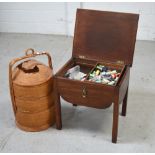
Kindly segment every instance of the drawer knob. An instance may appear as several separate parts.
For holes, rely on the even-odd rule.
[[[85,98],[86,98],[87,94],[87,91],[85,87],[84,87],[82,91],[82,97]]]

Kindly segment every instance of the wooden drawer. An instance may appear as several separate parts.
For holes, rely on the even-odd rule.
[[[62,78],[57,78],[56,82],[57,84],[58,90],[62,98],[66,99],[65,100],[74,104],[84,105],[85,106],[99,108],[105,108],[109,107],[112,103],[114,94],[114,87],[111,87],[106,85],[102,85],[100,84],[87,81],[83,82],[81,81],[73,80]]]

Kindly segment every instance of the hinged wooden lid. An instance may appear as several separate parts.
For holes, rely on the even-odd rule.
[[[121,13],[112,12],[100,11],[93,10],[79,9],[77,11],[74,37],[73,48],[73,57],[77,57],[87,59],[93,59],[101,61],[105,61],[105,60],[113,62],[120,62],[128,65],[132,65],[133,59],[134,50],[135,46],[136,36],[138,24],[139,15],[137,14]]]

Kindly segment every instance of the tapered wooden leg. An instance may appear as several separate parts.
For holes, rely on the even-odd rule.
[[[115,143],[117,142],[118,126],[118,121],[119,117],[118,119],[119,115],[119,104],[118,100],[114,102],[113,107],[113,122],[112,135],[112,142]]]
[[[56,128],[60,130],[62,129],[62,125],[61,114],[61,108],[60,97],[59,93],[55,92],[55,104],[56,118]]]
[[[126,94],[123,100],[122,109],[122,116],[126,116],[126,111],[127,105],[128,91],[128,87],[126,93]]]

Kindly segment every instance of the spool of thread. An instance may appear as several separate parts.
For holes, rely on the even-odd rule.
[[[116,74],[111,74],[112,78],[115,79],[116,78]]]
[[[105,72],[109,69],[107,67],[103,66],[102,68],[102,72]]]
[[[95,75],[91,73],[90,72],[89,77],[92,77],[92,79]]]
[[[118,71],[114,70],[109,73],[111,74],[116,74],[117,72]]]
[[[100,71],[98,69],[95,74],[96,74],[97,77],[100,73]]]
[[[110,81],[107,79],[102,79],[102,83],[105,84],[109,83]]]
[[[103,67],[99,65],[96,67],[96,68],[100,70],[101,72]]]
[[[112,81],[107,84],[109,85],[114,85],[115,83],[115,81]]]

